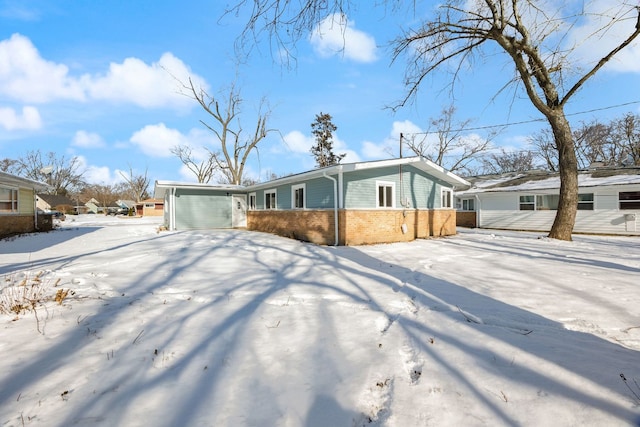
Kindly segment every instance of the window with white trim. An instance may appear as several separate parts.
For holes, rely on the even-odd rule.
[[[378,181],[376,182],[377,194],[377,208],[391,208],[395,206],[395,183],[391,182]]]
[[[449,189],[445,189],[443,188],[441,192],[441,207],[444,208],[451,208],[453,205],[452,200],[453,192]]]
[[[18,190],[4,187],[0,187],[0,213],[14,213],[18,211]]]
[[[535,210],[535,196],[533,195],[523,195],[519,196],[519,210]]]
[[[457,210],[464,211],[475,211],[475,199],[473,198],[469,198],[467,199],[458,199],[456,204],[457,206]]]
[[[536,203],[535,210],[557,210],[559,202],[559,195],[536,195]]]
[[[251,210],[255,210],[256,208],[256,194],[255,192],[253,193],[249,193],[248,198],[248,209]]]
[[[265,190],[264,195],[264,205],[265,209],[276,209],[277,203],[277,193],[276,189],[272,189],[270,190]]]
[[[627,210],[632,209],[636,210],[640,209],[640,191],[631,191],[629,192],[619,192],[619,209],[623,210]]]
[[[584,194],[579,194],[578,197],[578,202],[577,209],[580,210],[594,210],[594,194],[592,193],[586,193]]]
[[[292,209],[304,209],[306,206],[306,184],[300,184],[292,186]]]

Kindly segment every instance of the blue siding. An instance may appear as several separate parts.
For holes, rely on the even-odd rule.
[[[380,169],[357,171],[344,175],[344,186],[345,208],[370,209],[377,207],[377,195],[376,182],[381,181],[395,183],[395,207],[402,208],[402,201],[409,200],[408,208],[432,209],[441,207],[441,190],[443,183],[430,175],[412,166],[404,165],[402,169],[402,181],[400,177],[400,167],[396,166]],[[444,185],[447,189],[451,186]]]
[[[306,208],[313,209],[334,208],[334,184],[330,179],[324,178],[320,178],[306,181]]]

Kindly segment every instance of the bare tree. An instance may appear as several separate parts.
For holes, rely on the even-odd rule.
[[[508,57],[515,73],[510,82],[522,87],[531,103],[545,118],[551,127],[558,153],[561,184],[558,210],[549,237],[571,241],[578,201],[577,162],[572,131],[564,110],[569,100],[606,64],[620,51],[633,42],[640,34],[640,6],[629,2],[614,2],[606,15],[600,14],[602,26],[590,36],[599,37],[624,20],[633,18],[635,25],[626,38],[582,73],[568,61],[573,46],[565,46],[567,32],[590,12],[588,3],[536,2],[529,0],[481,0],[464,2],[459,0],[444,0],[438,4],[434,16],[406,31],[395,40],[394,61],[404,54],[408,56],[405,83],[408,95],[397,106],[402,106],[416,96],[424,78],[453,64],[453,81],[458,78],[460,69],[466,64],[476,65],[472,60],[486,54],[494,55],[496,47]],[[255,36],[265,32],[277,43],[286,47],[297,41],[330,13],[347,13],[359,3],[354,0],[309,0],[298,2],[290,0],[238,0],[229,12],[238,12],[243,6],[250,5],[251,14],[243,34],[245,40],[251,33]],[[388,0],[377,4],[401,5],[400,0]],[[413,10],[418,8],[417,2],[413,2]]]
[[[535,169],[534,159],[535,157],[533,152],[529,151],[514,151],[510,152],[502,148],[499,154],[495,153],[492,153],[482,159],[482,163],[484,168],[485,173],[498,174],[513,172],[524,172]]]
[[[640,166],[640,116],[629,113],[622,118],[613,122],[612,126],[613,138],[615,142],[619,146],[621,154],[619,161],[620,164],[631,166],[631,165]]]
[[[13,174],[16,173],[16,169],[17,161],[13,159],[5,158],[0,160],[0,171]]]
[[[189,96],[196,100],[200,105],[214,120],[211,124],[201,120],[201,123],[215,135],[221,146],[221,153],[211,152],[210,161],[211,165],[207,165],[205,159],[204,166],[205,177],[209,166],[213,166],[223,174],[227,183],[238,185],[243,184],[243,175],[246,162],[249,156],[253,151],[258,149],[258,145],[267,135],[271,130],[266,127],[271,112],[266,105],[265,99],[261,102],[255,125],[250,134],[246,135],[240,121],[242,99],[238,90],[232,85],[225,96],[215,97],[209,94],[201,87],[196,88],[193,82],[190,78],[187,85],[183,85]],[[188,154],[187,159],[191,152],[183,152],[183,155]]]
[[[415,154],[426,158],[450,171],[462,174],[470,174],[469,164],[477,160],[479,155],[489,147],[495,134],[490,134],[485,138],[474,135],[470,135],[465,130],[471,122],[470,118],[456,123],[455,118],[456,108],[452,105],[441,111],[440,116],[431,119],[429,129],[424,134],[414,135],[409,135],[404,142]]]
[[[529,137],[529,144],[534,147],[534,155],[540,158],[543,162],[546,169],[552,172],[557,172],[559,168],[558,155],[558,151],[555,139],[551,129],[547,128],[543,128],[543,129],[535,133]]]
[[[30,151],[23,157],[17,159],[16,171],[18,175],[34,180],[48,183],[52,188],[52,194],[67,195],[75,191],[84,184],[83,176],[85,172],[80,170],[81,166],[79,159],[76,157],[66,158],[64,155],[59,157],[53,152],[47,153],[44,157],[40,150]]]
[[[199,160],[193,155],[193,151],[191,147],[186,145],[179,145],[181,146],[176,146],[171,149],[171,153],[178,157],[183,164],[195,175],[198,183],[209,183],[214,175],[217,165],[214,155],[211,151],[205,149],[207,154],[205,159]]]
[[[136,202],[138,203],[147,198],[148,198],[148,188],[150,184],[150,181],[148,177],[148,169],[145,169],[144,174],[135,175],[132,168],[129,164],[129,174],[127,175],[120,170],[120,174],[126,182],[129,191],[133,196]]]

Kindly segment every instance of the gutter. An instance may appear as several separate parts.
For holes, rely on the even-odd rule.
[[[334,231],[335,241],[334,246],[339,246],[339,231],[338,208],[338,184],[336,179],[328,175],[327,175],[326,171],[323,171],[323,177],[324,177],[333,181],[334,195]]]

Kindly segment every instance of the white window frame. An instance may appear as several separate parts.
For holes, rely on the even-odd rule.
[[[305,209],[306,207],[306,185],[307,184],[303,183],[302,184],[292,185],[291,190],[291,208],[294,209]],[[298,190],[302,190],[302,206],[296,206],[296,193]]]
[[[468,212],[472,212],[476,210],[475,208],[476,200],[475,198],[460,198],[462,199],[457,199],[457,210]],[[469,203],[473,204],[473,209],[469,209]]]
[[[624,192],[618,192],[618,204],[619,210],[637,210],[640,203],[640,198],[636,198],[637,195],[640,195],[640,192],[636,191],[628,191]],[[632,195],[633,198],[625,199],[621,198],[623,194],[627,194]]]
[[[533,194],[521,194],[520,196],[519,194],[519,199],[518,210],[523,211],[535,211],[536,209],[536,196]],[[531,209],[523,209],[523,206],[530,206],[533,208]],[[523,196],[525,198],[529,198],[533,199],[531,201],[525,200],[523,200]]]
[[[591,211],[595,210],[595,193],[579,193],[578,196],[578,210],[591,210]],[[581,200],[581,198],[586,198],[583,196],[591,196],[591,200]]]
[[[257,208],[257,201],[256,192],[253,192],[248,194],[248,210],[256,210]]]
[[[387,181],[376,181],[376,194],[375,192],[376,207],[383,209],[395,208],[395,182]],[[391,187],[391,205],[387,207],[387,190],[384,191],[384,202],[381,206],[380,199],[380,187],[384,188]]]
[[[264,191],[264,209],[267,210],[273,210],[277,209],[277,189],[270,189]],[[274,196],[273,195],[274,202],[272,207],[271,204],[267,205],[267,195],[270,195],[268,194],[273,194]]]
[[[453,190],[448,188],[442,188],[441,191],[441,208],[445,209],[446,208],[453,208]],[[445,196],[447,196],[446,203],[445,200]]]
[[[1,188],[6,191],[8,191],[9,197],[8,199],[2,199],[1,201],[10,205],[12,209],[6,210],[0,210],[0,214],[14,214],[19,212],[19,189],[5,186],[2,186]],[[13,194],[16,197],[12,197]]]

